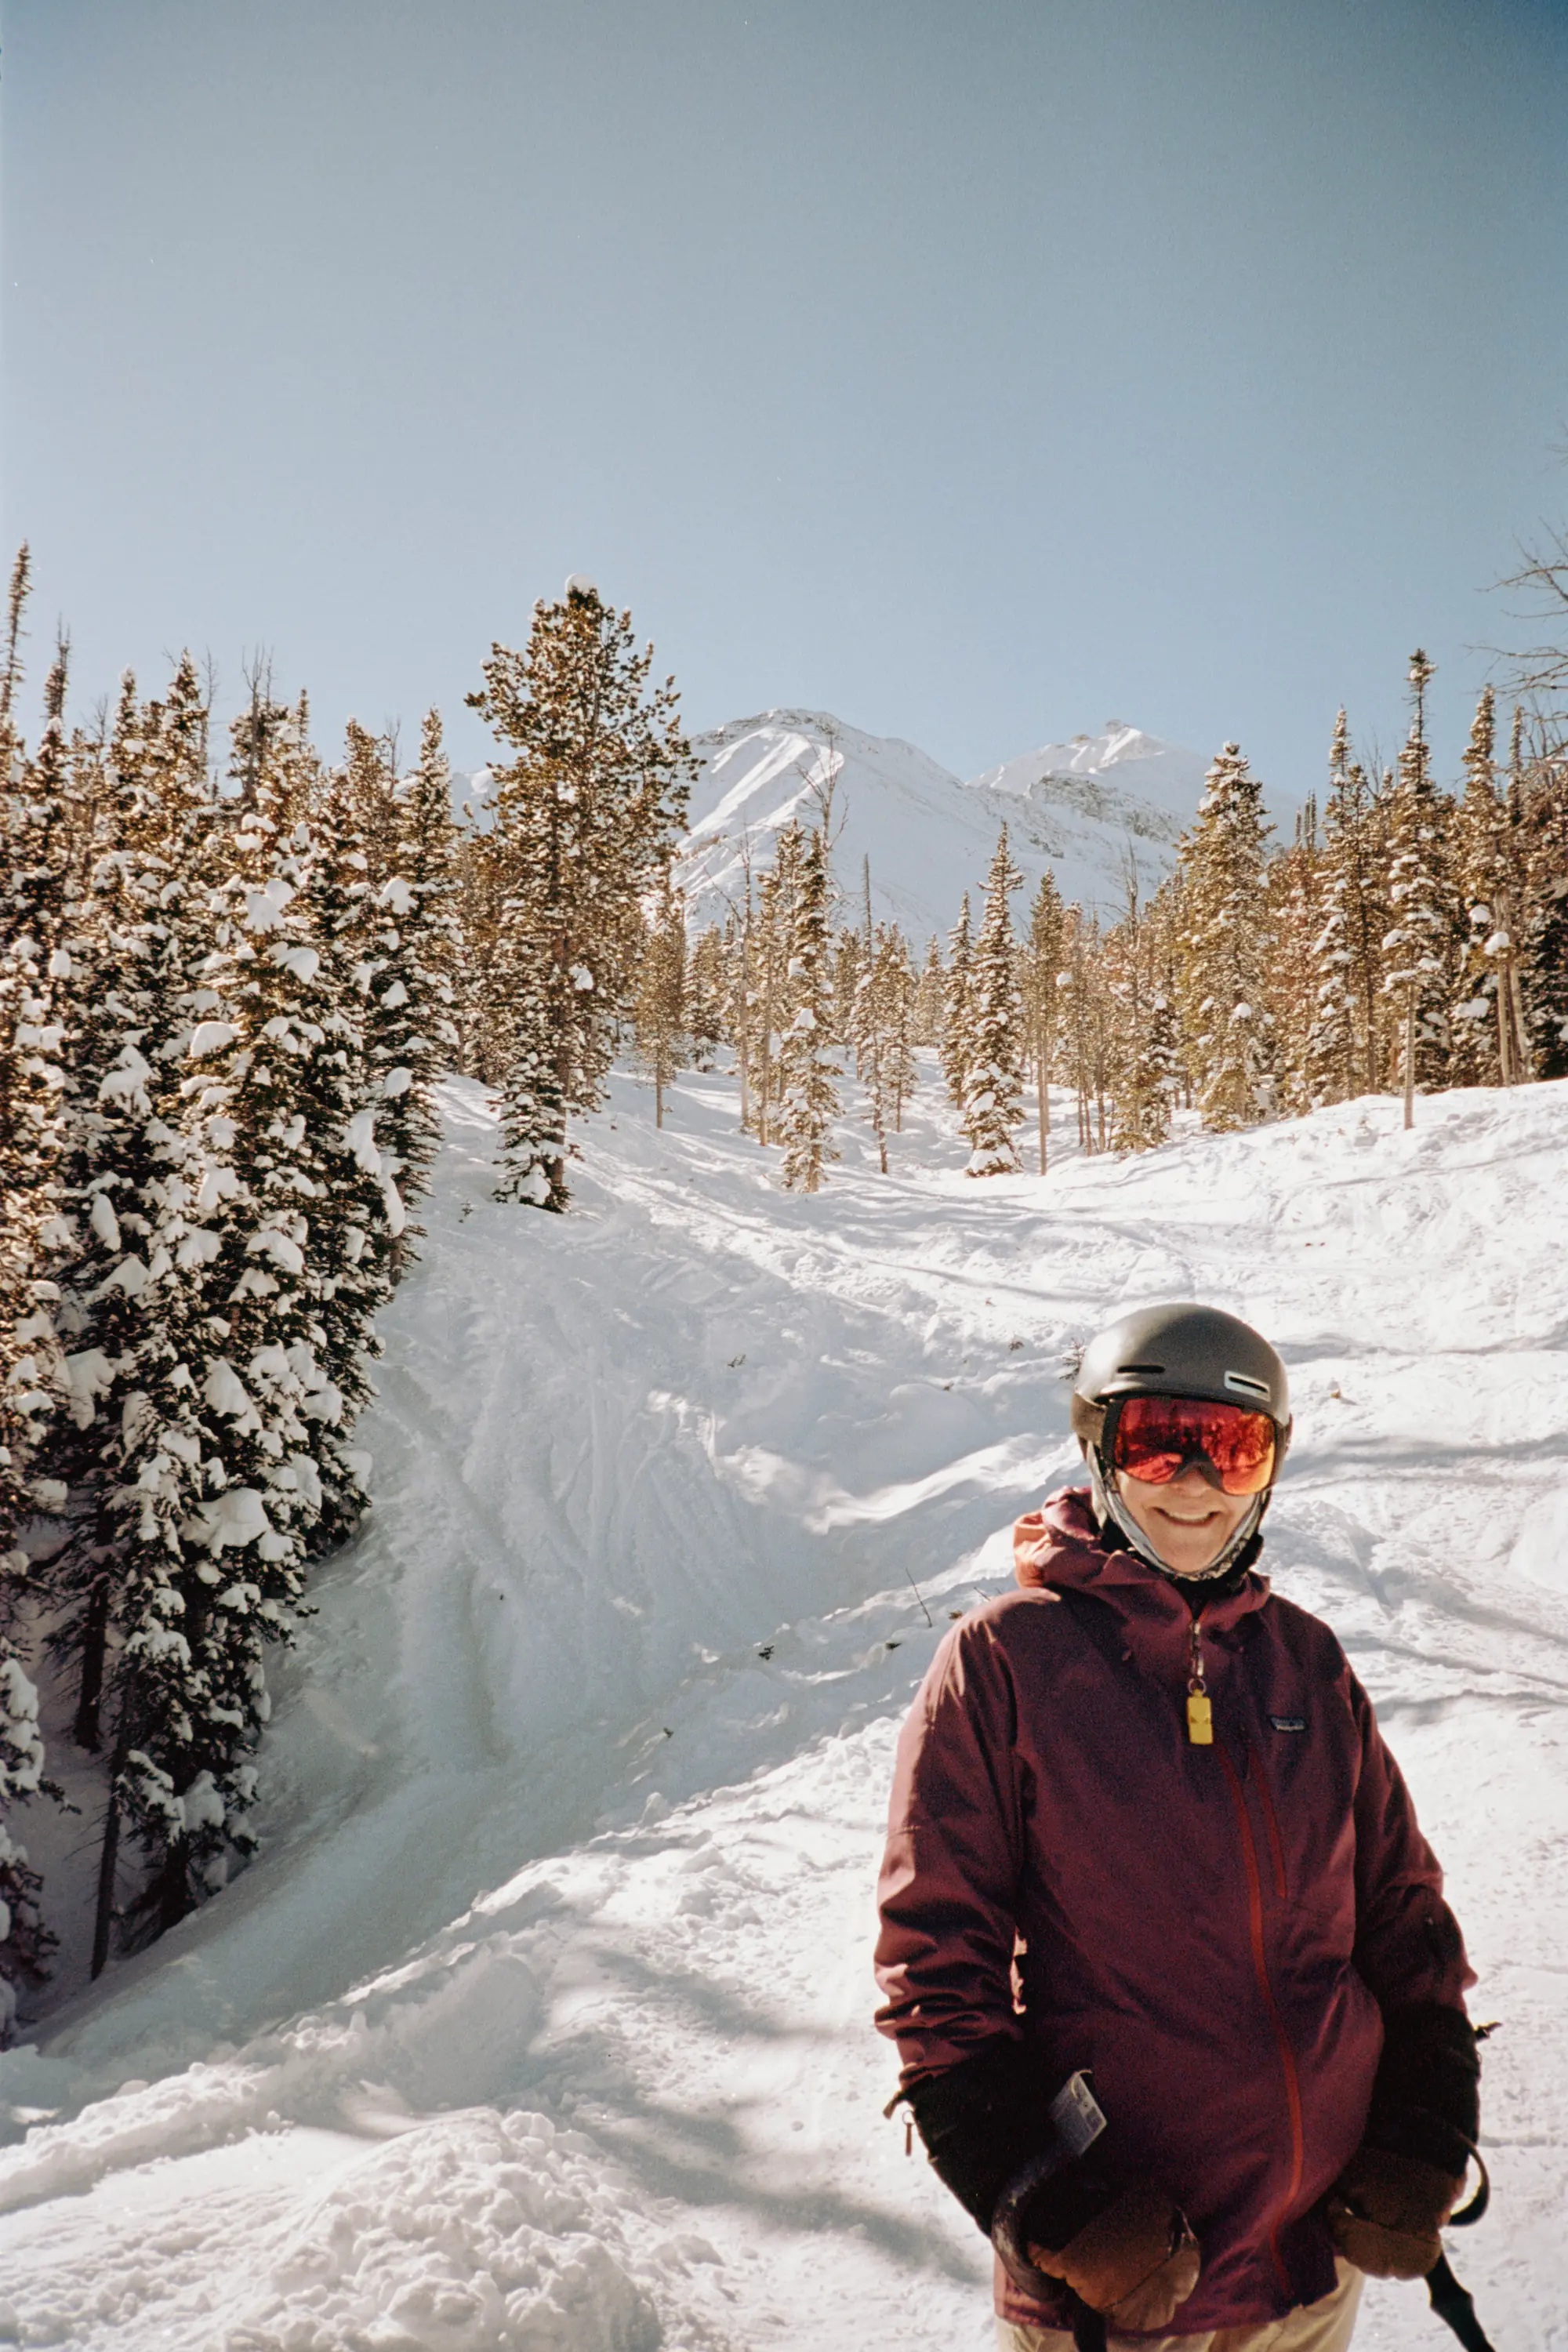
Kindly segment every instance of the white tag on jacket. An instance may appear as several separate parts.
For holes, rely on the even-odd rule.
[[[1071,2075],[1052,2100],[1049,2108],[1050,2118],[1058,2135],[1074,2158],[1079,2157],[1106,2128],[1106,2119],[1094,2096],[1086,2074],[1081,2069]]]

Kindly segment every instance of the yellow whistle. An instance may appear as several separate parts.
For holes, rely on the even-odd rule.
[[[1189,1692],[1186,1701],[1187,1727],[1190,1745],[1213,1745],[1212,1705],[1208,1694],[1200,1692]]]

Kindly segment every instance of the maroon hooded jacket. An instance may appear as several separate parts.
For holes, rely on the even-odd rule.
[[[1360,2142],[1382,2043],[1382,2015],[1411,2000],[1462,2005],[1472,1974],[1405,1784],[1334,1634],[1251,1573],[1202,1607],[1199,1626],[1215,1744],[1189,1744],[1185,1709],[1194,1619],[1181,1590],[1096,1528],[1085,1492],[1067,1489],[1016,1528],[1016,1591],[986,1604],[952,1629],[939,1647],[900,1740],[880,1895],[879,2027],[898,2042],[905,2084],[956,2065],[997,2035],[1037,2044],[1053,2084],[1088,2066],[1109,2126],[1100,2147],[1120,2175],[1157,2180],[1190,2217],[1204,2254],[1200,2284],[1170,2325],[1182,2333],[1266,2322],[1331,2291],[1333,2248],[1315,2208]],[[997,2311],[1014,2322],[1062,2326],[1066,2310],[1027,2298],[997,2266]]]

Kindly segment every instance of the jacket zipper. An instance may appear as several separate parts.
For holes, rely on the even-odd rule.
[[[1274,1866],[1276,1893],[1281,1901],[1287,1900],[1288,1891],[1285,1864],[1281,1835],[1262,1759],[1258,1758],[1257,1784],[1271,1849]]]
[[[1279,2245],[1279,2227],[1300,2192],[1304,2171],[1304,2135],[1300,2082],[1296,2063],[1268,1973],[1263,1910],[1262,1884],[1258,1852],[1239,1777],[1222,1742],[1215,1741],[1215,1748],[1225,1770],[1237,1813],[1247,1883],[1251,1942],[1257,1982],[1274,2030],[1285,2088],[1291,2136],[1291,2171],[1286,2194],[1269,2227],[1269,2245],[1279,2283],[1287,2293],[1295,2293]],[[1283,1859],[1267,1793],[1262,1801],[1273,1834],[1278,1885],[1283,1894]]]

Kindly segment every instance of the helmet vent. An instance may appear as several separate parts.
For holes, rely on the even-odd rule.
[[[1224,1376],[1224,1383],[1226,1389],[1242,1392],[1249,1396],[1261,1398],[1267,1404],[1269,1393],[1267,1384],[1248,1376],[1227,1370]]]
[[[1122,1376],[1162,1376],[1166,1369],[1163,1364],[1152,1363],[1139,1363],[1127,1365],[1121,1368]]]

